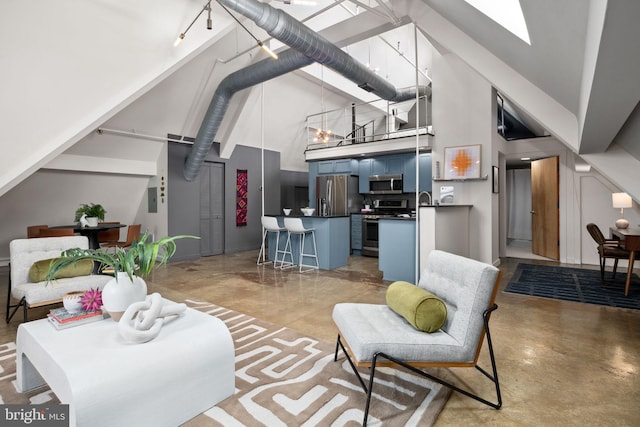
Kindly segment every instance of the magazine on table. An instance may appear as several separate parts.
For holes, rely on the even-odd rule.
[[[101,310],[93,311],[79,310],[81,311],[71,312],[67,311],[63,306],[59,308],[51,309],[49,314],[54,318],[61,323],[71,322],[90,317],[100,316],[103,314]]]
[[[60,322],[54,317],[50,314],[46,315],[49,321],[57,330],[60,330],[82,325],[102,320],[105,318],[102,314],[98,315],[92,316],[71,321],[63,322],[65,323]]]

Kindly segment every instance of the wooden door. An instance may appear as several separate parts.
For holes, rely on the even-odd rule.
[[[559,160],[557,156],[544,159],[533,161],[531,169],[532,217],[532,253],[559,261]]]

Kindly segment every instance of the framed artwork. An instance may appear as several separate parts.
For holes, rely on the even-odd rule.
[[[481,144],[476,145],[461,146],[449,147],[445,147],[445,156],[444,179],[456,180],[475,179],[480,178],[481,158]]]
[[[499,168],[495,166],[491,167],[493,168],[493,193],[499,193]]]

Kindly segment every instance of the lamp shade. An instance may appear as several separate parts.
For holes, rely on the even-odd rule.
[[[612,200],[613,208],[631,208],[632,206],[632,198],[626,193],[623,192],[619,193],[612,193]]]

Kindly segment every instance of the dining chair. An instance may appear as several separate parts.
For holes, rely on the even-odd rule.
[[[113,243],[118,241],[120,237],[120,228],[112,228],[98,233],[98,241],[100,244],[105,243]],[[111,222],[99,222],[98,225],[105,224],[120,224],[120,221],[115,221]]]
[[[606,239],[597,225],[593,223],[589,223],[586,227],[591,236],[597,244],[597,250],[599,254],[599,261],[601,276],[601,280],[604,281],[605,279],[604,275],[606,266],[606,259],[614,259],[612,279],[615,279],[619,259],[630,259],[630,251],[629,251],[618,246],[619,241]]]
[[[141,231],[141,224],[136,224],[132,225],[129,225],[127,231],[127,236],[125,241],[121,241],[109,242],[102,245],[106,250],[113,249],[114,253],[119,248],[125,249],[129,247],[136,241],[140,239]]]
[[[73,228],[45,228],[47,229],[42,229],[40,232],[40,237],[55,237],[68,236],[72,236],[75,234]]]
[[[41,237],[41,230],[49,228],[48,227],[48,225],[35,225],[31,226],[27,226],[27,238],[37,238]]]

